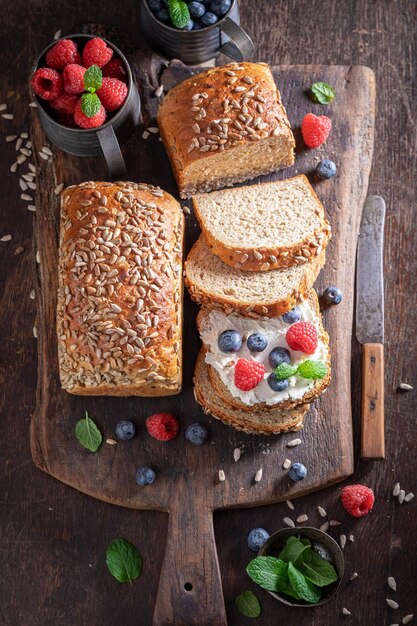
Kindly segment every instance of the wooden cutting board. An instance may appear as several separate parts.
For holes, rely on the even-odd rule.
[[[192,376],[200,341],[194,324],[198,308],[185,295],[184,348],[184,389],[180,396],[154,399],[71,396],[60,389],[55,330],[59,213],[59,202],[53,190],[58,183],[70,184],[107,178],[102,160],[74,158],[55,149],[51,161],[38,160],[37,212],[35,216],[35,244],[39,261],[36,265],[37,287],[38,374],[36,407],[31,424],[31,448],[35,464],[50,475],[87,494],[118,506],[169,511],[169,528],[154,615],[154,625],[223,626],[226,620],[213,528],[212,510],[229,507],[254,506],[297,497],[341,481],[353,472],[350,369],[356,241],[372,157],[375,108],[374,74],[365,67],[288,66],[272,68],[297,139],[297,158],[294,167],[269,177],[271,181],[303,172],[311,177],[318,158],[331,157],[339,167],[336,179],[313,185],[326,208],[333,232],[325,268],[316,284],[319,293],[328,284],[337,284],[343,291],[343,303],[325,312],[324,321],[330,336],[332,352],[332,380],[329,390],[314,405],[306,417],[304,429],[296,434],[269,437],[244,435],[203,414],[193,397]],[[155,183],[179,197],[164,147],[155,134],[144,140],[141,127],[124,148],[129,180]],[[121,419],[133,419],[139,432],[134,440],[116,445],[103,444],[96,455],[85,450],[75,441],[74,426],[87,410],[106,438],[114,436],[115,424]],[[158,102],[154,95],[164,69],[160,58],[136,53],[131,57],[139,80],[145,125],[152,123]],[[332,116],[333,130],[325,146],[315,150],[305,150],[299,131],[301,120],[308,111]],[[160,443],[148,436],[144,424],[146,416],[159,411],[173,412],[181,422],[181,434],[170,443]],[[319,79],[334,86],[338,95],[329,107],[313,104],[305,94],[310,85]],[[207,425],[211,437],[206,445],[197,448],[185,442],[184,427],[197,420]],[[310,472],[301,483],[291,483],[281,465],[286,457],[304,463]],[[153,485],[142,489],[133,481],[136,466],[151,465],[157,468],[158,477]],[[166,88],[190,74],[190,69],[175,64],[162,75]],[[39,149],[47,143],[34,109],[32,131],[35,160]],[[186,249],[187,253],[199,232],[194,215],[186,215]],[[285,447],[297,435],[303,440],[297,448]],[[240,461],[234,462],[233,453],[236,447],[242,450]],[[254,475],[262,467],[262,482],[254,483]],[[218,470],[224,469],[226,482],[218,482]],[[127,538],[140,546],[140,529],[137,537]]]

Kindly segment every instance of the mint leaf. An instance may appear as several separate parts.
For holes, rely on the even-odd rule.
[[[311,93],[311,97],[313,101],[322,104],[329,104],[335,98],[336,92],[334,88],[328,84],[324,82],[317,82],[312,85],[310,89]]]
[[[100,446],[102,442],[102,436],[99,430],[94,421],[90,419],[86,411],[86,417],[78,422],[75,427],[75,433],[78,440],[81,445],[92,452],[96,452]]]
[[[86,93],[82,95],[82,103],[81,107],[83,112],[86,116],[91,118],[95,116],[100,110],[101,104],[99,97],[94,93]]]
[[[329,585],[338,580],[338,575],[333,565],[322,558],[312,550],[307,553],[305,553],[302,564],[299,568],[303,575],[310,581],[319,587],[323,587]]]
[[[280,553],[278,558],[285,562],[290,562],[295,563],[303,553],[303,552],[307,550],[311,550],[310,546],[303,543],[299,540],[292,537],[288,538],[293,540],[291,541],[287,540],[286,545]]]
[[[287,575],[287,564],[282,561],[270,556],[260,556],[251,561],[246,568],[247,573],[253,581],[263,588],[271,591],[280,592],[288,584]]]
[[[302,599],[309,603],[314,604],[320,600],[321,594],[319,590],[290,562],[288,565],[288,576],[292,588],[300,597]]]
[[[102,70],[96,65],[91,65],[84,73],[83,81],[85,90],[91,93],[93,93],[99,89],[102,85]]]
[[[142,557],[134,545],[122,539],[114,539],[107,548],[106,553],[106,564],[112,576],[122,583],[131,582],[141,576],[142,570]]]
[[[309,379],[323,379],[327,372],[327,366],[322,362],[308,359],[299,364],[298,369],[298,373],[302,378]]]
[[[242,615],[246,617],[253,618],[259,617],[261,613],[261,609],[260,604],[257,598],[253,592],[248,590],[249,591],[244,591],[236,598],[235,602],[236,606]]]
[[[288,586],[283,589],[281,593],[284,594],[285,594],[295,599],[300,600],[301,598],[289,584]]]
[[[286,363],[282,363],[276,367],[275,370],[275,375],[277,380],[283,380],[295,375],[297,372],[297,367],[295,366],[290,365]]]
[[[182,0],[169,0],[168,4],[170,17],[174,25],[179,29],[184,28],[190,19],[190,15],[188,7],[186,3]]]

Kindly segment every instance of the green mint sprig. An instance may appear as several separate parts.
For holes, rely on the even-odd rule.
[[[190,15],[188,7],[186,3],[182,0],[169,0],[168,5],[170,17],[175,27],[181,29],[186,26],[190,19]]]
[[[93,117],[100,111],[101,103],[96,91],[100,89],[102,85],[102,71],[97,65],[93,65],[88,68],[84,74],[83,81],[84,87],[87,92],[82,95],[82,102],[81,107],[84,114],[88,117]]]
[[[100,446],[102,442],[102,436],[97,426],[93,420],[89,418],[87,411],[85,418],[78,421],[75,427],[75,434],[77,439],[82,446],[92,452],[96,452]]]
[[[252,591],[246,590],[241,593],[236,599],[235,602],[236,606],[240,613],[246,617],[251,618],[255,618],[259,617],[261,613],[261,609],[259,601],[255,595]]]
[[[335,96],[336,92],[334,88],[330,85],[324,82],[318,82],[311,85],[310,92],[311,98],[314,102],[322,104],[327,104],[331,103]]]
[[[274,372],[277,380],[283,380],[293,376],[297,376],[307,379],[323,379],[327,372],[327,367],[323,362],[307,359],[296,366],[290,365],[286,363],[282,363],[275,368]]]
[[[114,539],[107,548],[106,553],[106,564],[112,576],[122,583],[128,582],[132,585],[132,581],[140,577],[142,572],[142,558],[139,552],[135,546],[123,539]]]

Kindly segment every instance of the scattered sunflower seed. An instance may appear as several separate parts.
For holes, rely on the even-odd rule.
[[[387,578],[388,585],[392,590],[396,591],[397,589],[397,587],[395,579],[391,576]]]
[[[219,480],[220,482],[224,482],[226,479],[225,472],[223,470],[219,470],[218,475]]]
[[[0,103],[0,111],[4,111],[7,110],[7,105],[6,103],[2,103],[1,105]]]
[[[42,148],[42,152],[43,152],[48,155],[51,156],[53,156],[53,154],[51,150],[48,146],[43,146]]]
[[[296,518],[297,523],[303,523],[307,521],[308,521],[308,516],[306,514],[302,514]]]
[[[39,157],[43,159],[44,160],[49,160],[49,156],[45,153],[41,151],[39,152],[38,153]]]
[[[35,101],[33,101],[29,103],[29,107],[36,108],[37,108],[38,105],[37,104]]]
[[[295,510],[295,507],[292,501],[288,500],[286,500],[286,503],[288,507],[292,510]]]
[[[327,513],[323,507],[319,506],[318,507],[318,511],[321,517],[326,517],[327,515]]]
[[[29,202],[33,202],[33,197],[28,194],[24,193],[21,194],[21,199]]]
[[[13,120],[14,118],[14,114],[9,113],[6,113],[2,114],[2,117],[7,120]]]
[[[341,522],[340,522],[336,520],[330,520],[329,525],[330,523],[330,527],[336,527],[341,525]]]
[[[233,457],[235,462],[239,461],[239,460],[241,456],[241,452],[240,448],[235,448],[233,453]]]
[[[146,129],[144,132],[143,130],[142,137],[144,140],[148,139],[149,135],[149,133]]]
[[[354,572],[350,578],[350,582],[351,581],[355,580],[358,576],[358,573],[356,572]]]
[[[326,522],[322,524],[319,528],[321,531],[326,532],[328,531],[329,527],[329,523],[327,520]]]
[[[16,162],[11,165],[10,170],[11,172],[15,173],[17,170],[18,165],[17,162]]]
[[[25,155],[21,154],[17,157],[16,161],[17,165],[20,165],[24,163],[27,159],[27,157]]]
[[[32,142],[30,141],[26,141],[25,145],[27,149],[28,148],[31,149],[32,147]]]
[[[28,210],[32,212],[36,212],[36,205],[32,204],[29,204],[27,207]]]
[[[35,298],[35,291],[33,288],[30,293],[30,299],[34,300]]]
[[[351,534],[349,536],[349,540],[352,544],[354,541],[354,536],[355,535]]]
[[[405,499],[405,495],[406,495],[404,490],[402,489],[401,489],[398,496],[398,500],[401,505],[403,503]]]
[[[410,385],[406,383],[400,383],[399,388],[400,390],[409,391],[413,390],[413,387]]]
[[[348,616],[352,615],[351,614],[351,613],[348,609],[344,607],[343,609],[342,607],[342,614]]]
[[[7,234],[3,236],[2,236],[0,240],[2,242],[7,242],[11,240],[12,240],[12,236],[11,234]]]
[[[55,40],[61,39],[60,38],[62,34],[62,29],[58,29],[60,30],[57,30],[53,37],[54,41]]]
[[[15,256],[19,255],[24,252],[24,247],[22,246],[18,246],[15,251],[14,254]]]
[[[294,527],[295,527],[294,521],[290,518],[288,517],[284,517],[283,520],[284,523],[288,526],[293,528]]]
[[[287,443],[287,447],[294,447],[299,445],[300,443],[301,445],[301,439],[297,438],[296,438]]]
[[[158,134],[159,132],[159,131],[158,127],[149,127],[148,126],[147,131],[153,134]]]
[[[400,484],[401,483],[397,482],[394,487],[393,490],[392,495],[396,497],[399,495],[400,491]]]
[[[37,328],[35,325],[33,328],[33,334],[36,339],[38,335],[37,332]]]
[[[283,469],[289,469],[292,463],[291,464],[291,460],[287,459],[285,459],[285,461],[283,463]]]
[[[388,605],[389,606],[394,609],[398,609],[399,608],[399,604],[395,601],[391,599],[387,598],[386,597],[386,601]]]
[[[183,212],[188,215],[192,213],[191,212],[189,208],[190,207],[184,206],[183,208]]]
[[[64,183],[60,183],[55,187],[54,192],[55,195],[59,195],[62,191],[64,187]]]
[[[345,534],[341,534],[339,539],[340,545],[343,551],[344,547],[345,549],[346,543],[346,536]]]
[[[39,265],[41,261],[40,257],[40,254],[39,249],[36,253],[36,261]]]
[[[12,142],[16,140],[17,139],[17,135],[9,135],[5,137],[5,141],[9,143],[10,142]]]
[[[256,482],[260,482],[262,478],[263,473],[263,469],[261,467],[256,473],[254,477],[254,481]]]
[[[411,492],[409,493],[405,496],[404,501],[408,503],[409,502],[415,497],[413,493]]]
[[[117,445],[117,441],[116,440],[111,438],[107,438],[106,441],[107,444],[112,445]]]
[[[16,151],[20,149],[22,147],[23,143],[23,139],[20,137],[19,137],[16,142],[16,143],[15,147]]]
[[[32,152],[30,149],[24,148],[20,148],[21,155],[22,154],[23,154],[28,157],[31,156]]]
[[[19,180],[19,185],[22,191],[26,191],[28,188],[28,186],[26,182],[21,178]]]
[[[32,182],[28,182],[27,185],[31,190],[36,190],[37,188],[37,187],[36,183]]]
[[[158,87],[155,91],[155,95],[156,97],[160,97],[163,94],[164,88],[162,84],[158,86]]]
[[[413,614],[409,614],[405,616],[402,621],[403,624],[407,624],[411,622],[413,618],[414,615]]]
[[[30,163],[29,162],[28,166],[32,173],[36,174],[36,168],[34,164]]]
[[[23,139],[28,139],[29,135],[28,132],[25,131],[20,133],[20,137]]]

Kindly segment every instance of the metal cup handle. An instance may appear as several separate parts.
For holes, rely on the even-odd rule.
[[[117,138],[114,132],[113,126],[110,124],[97,131],[97,135],[104,158],[111,178],[119,178],[126,174],[126,167]]]
[[[222,32],[228,36],[231,39],[218,49],[219,52],[224,54],[239,62],[246,60],[250,60],[253,56],[255,51],[255,47],[253,41],[249,36],[238,24],[228,17],[225,17],[219,26]]]

